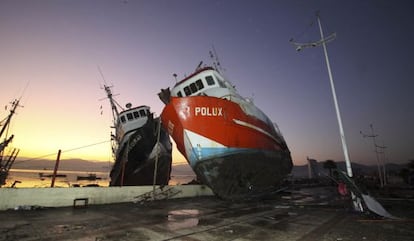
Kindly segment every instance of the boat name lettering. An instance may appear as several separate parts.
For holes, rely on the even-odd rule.
[[[141,135],[137,135],[134,139],[131,140],[131,138],[128,144],[128,152],[132,150],[138,142],[139,141],[142,139]]]
[[[195,107],[195,116],[223,116],[222,109],[222,107]]]

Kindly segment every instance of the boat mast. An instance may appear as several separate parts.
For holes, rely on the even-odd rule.
[[[113,126],[111,126],[111,128],[115,128],[115,135],[114,135],[111,130],[111,144],[112,152],[115,159],[116,157],[116,151],[118,144],[119,146],[118,139],[118,135],[117,126],[119,115],[118,107],[122,110],[124,109],[114,100],[113,95],[111,90],[112,86],[107,85],[105,78],[99,66],[98,65],[98,69],[104,82],[104,89],[106,93],[110,103],[113,120]]]
[[[9,143],[13,140],[14,136],[13,133],[10,137],[6,137],[8,136],[8,129],[10,125],[11,120],[13,116],[16,112],[17,107],[24,107],[20,105],[19,105],[21,97],[19,99],[15,99],[11,104],[12,106],[9,114],[3,126],[0,131],[0,138],[2,137],[4,132],[6,131],[4,141],[0,142],[0,187],[6,183],[6,180],[8,176],[9,171],[15,160],[20,150],[14,147],[7,161],[3,162],[3,155],[5,150]]]
[[[211,52],[210,50],[209,52],[211,60],[212,58],[214,68],[219,72],[222,74],[224,74],[224,68],[222,67],[217,54],[215,48],[213,44]]]
[[[19,105],[20,99],[16,99],[11,103],[12,105],[12,110],[11,108],[10,113],[6,120],[6,121],[2,128],[0,132],[0,137],[1,137],[6,129],[9,125],[12,117],[14,115],[16,108],[21,105]]]
[[[119,104],[113,99],[113,95],[111,91],[111,86],[104,85],[104,88],[111,105],[112,114],[113,118],[113,122],[115,126],[117,119],[119,115],[119,112],[117,106],[119,106]]]
[[[112,113],[113,119],[113,123],[115,127],[116,125],[119,114],[118,107],[122,109],[124,109],[113,99],[113,95],[111,91],[112,86],[107,86],[105,78],[100,67],[98,65],[98,69],[101,76],[104,82],[104,89],[110,102],[111,106]]]
[[[6,129],[7,128],[8,128],[11,121],[12,116],[14,115],[17,107],[24,107],[20,105],[19,105],[21,97],[22,99],[23,94],[26,90],[29,84],[29,82],[28,82],[25,87],[22,94],[19,98],[20,99],[16,99],[10,104],[12,105],[9,116],[6,119],[6,121],[2,128],[0,132],[0,138],[1,138],[3,134]],[[13,137],[13,136],[9,138],[9,140],[5,140],[4,143],[6,143],[6,145],[3,146],[6,146],[7,144],[7,142],[10,141]],[[5,139],[7,139],[7,133],[6,131],[6,135]],[[2,143],[0,143],[0,144],[4,144]],[[1,122],[0,124],[1,126]]]

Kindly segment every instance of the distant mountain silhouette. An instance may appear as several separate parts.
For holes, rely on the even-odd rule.
[[[74,171],[97,172],[108,172],[112,169],[113,162],[91,161],[80,159],[61,159],[59,166],[59,170]],[[45,169],[49,170],[53,170],[55,165],[55,160],[30,159],[21,158],[16,160],[12,168],[15,169],[32,169],[41,170]],[[378,170],[376,165],[366,165],[354,162],[352,162],[352,166],[354,175],[365,174],[376,174]],[[173,165],[172,170],[172,175],[195,175],[191,168],[188,164],[180,164],[178,165]],[[292,170],[292,175],[295,177],[308,177],[308,164],[303,165],[295,165]],[[404,164],[396,164],[390,163],[386,165],[387,172],[394,172],[398,173],[402,168],[407,167],[408,163]],[[327,175],[328,171],[322,167],[324,162],[317,162],[317,167],[321,175]],[[335,162],[338,168],[346,172],[346,167],[345,162]]]
[[[377,165],[366,165],[354,162],[351,163],[353,172],[354,175],[358,175],[363,174],[363,175],[372,174],[377,175],[378,169]],[[306,164],[304,165],[297,165],[293,167],[292,171],[292,175],[295,177],[308,177],[308,165]],[[388,163],[387,165],[386,163],[386,168],[387,172],[393,172],[398,173],[401,169],[406,167],[409,163],[401,164]],[[328,170],[324,168],[323,167],[323,161],[319,162],[317,162],[317,168],[323,177],[323,175],[328,175]],[[346,164],[343,160],[342,162],[335,162],[338,168],[346,172]]]
[[[80,159],[62,159],[59,163],[59,171],[74,171],[97,172],[108,172],[112,169],[113,162],[91,161]],[[27,169],[42,170],[44,169],[49,170],[53,170],[55,165],[55,160],[35,159],[25,158],[17,159],[12,167],[14,169]],[[191,168],[188,164],[180,164],[172,166],[172,175],[195,175]]]
[[[81,159],[62,159],[59,163],[59,170],[74,171],[100,172],[105,172],[110,170],[113,164],[108,162],[94,161],[89,161]],[[45,169],[49,170],[53,170],[55,165],[55,160],[35,159],[30,159],[21,158],[17,159],[11,169],[32,169],[41,170]]]

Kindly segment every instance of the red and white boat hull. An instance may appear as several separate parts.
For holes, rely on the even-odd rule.
[[[188,97],[172,97],[162,112],[161,116],[164,127],[174,139],[180,152],[184,155],[200,180],[211,188],[218,196],[229,199],[233,199],[262,194],[276,188],[291,170],[292,164],[290,153],[283,139],[273,126],[243,111],[241,105],[225,99],[206,96],[192,96]]]

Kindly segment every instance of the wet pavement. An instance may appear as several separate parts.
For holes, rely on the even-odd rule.
[[[311,188],[281,193],[267,200],[243,202],[233,202],[221,200],[215,197],[203,197],[156,201],[141,203],[129,203],[80,207],[54,208],[48,208],[33,210],[11,210],[0,212],[0,240],[154,240],[322,240],[385,240],[396,241],[405,240],[414,241],[414,200],[390,199],[381,201],[389,212],[403,219],[397,220],[384,219],[372,215],[356,213],[351,209],[348,201],[340,199],[333,190],[322,188]]]

